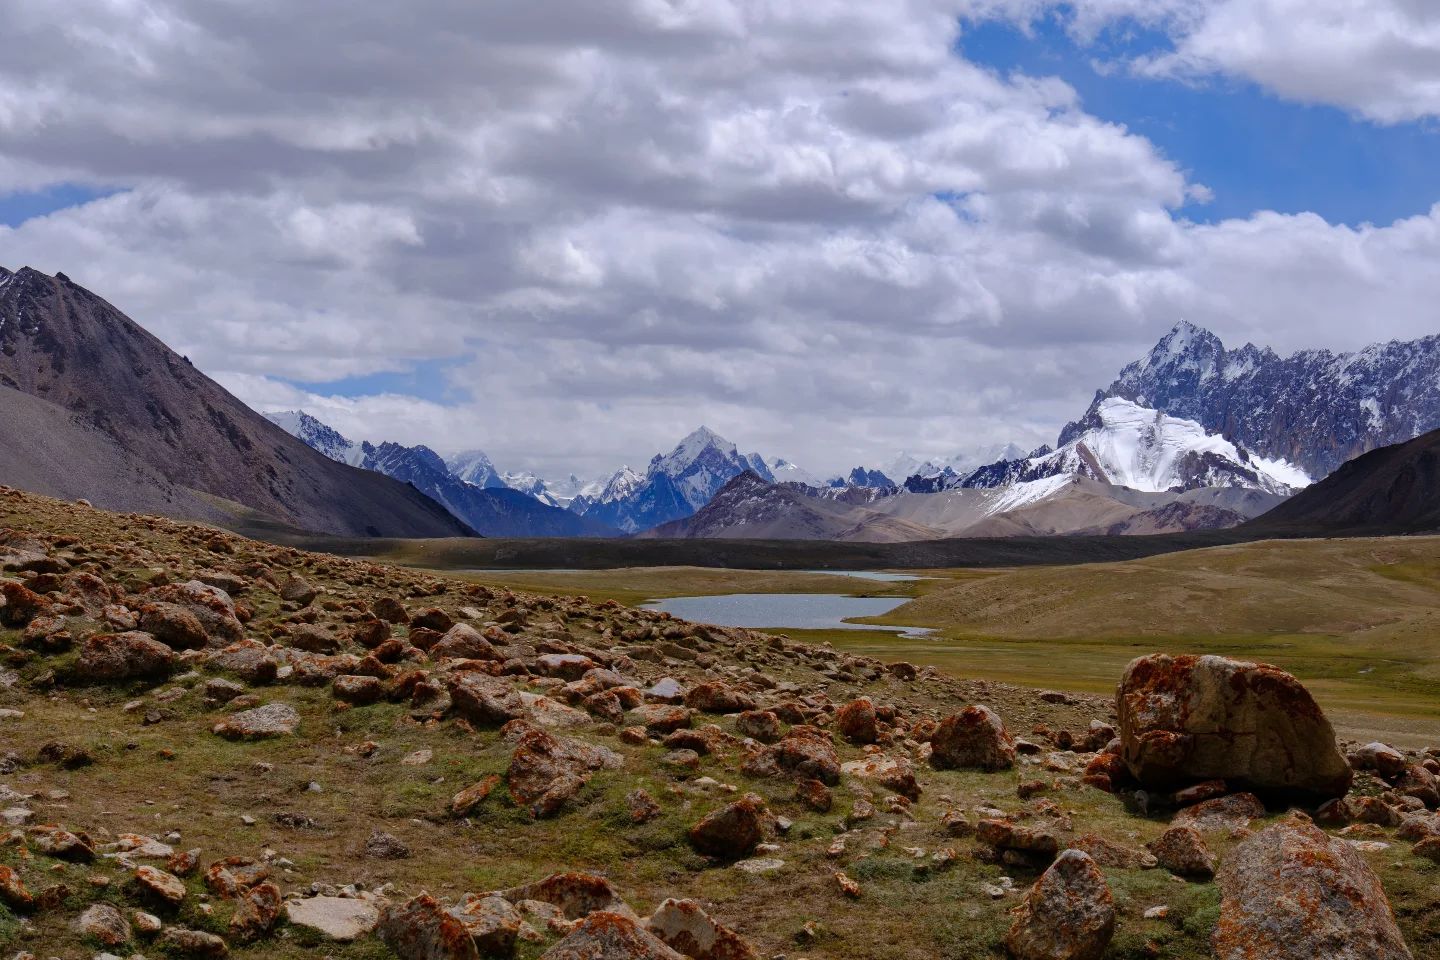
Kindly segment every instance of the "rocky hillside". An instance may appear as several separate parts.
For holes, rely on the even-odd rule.
[[[1415,341],[1376,344],[1351,354],[1309,349],[1286,357],[1250,344],[1229,351],[1215,334],[1182,320],[1144,358],[1125,367],[1110,387],[1098,394],[1087,417],[1107,398],[1118,397],[1199,423],[1259,456],[1295,463],[1313,477],[1322,478],[1353,457],[1379,447],[1406,441],[1440,426],[1440,335]],[[1068,443],[1086,429],[1084,417],[1061,433],[1060,445]]]
[[[1433,431],[1411,441],[1376,450],[1348,462],[1328,478],[1249,524],[1245,529],[1259,535],[1270,529],[1279,532],[1295,531],[1369,533],[1420,533],[1440,530],[1440,431]]]
[[[919,665],[862,658],[748,631],[704,627],[586,597],[520,595],[446,577],[260,544],[204,527],[100,511],[0,489],[0,725],[6,744],[0,781],[9,833],[0,847],[0,946],[23,957],[127,956],[445,960],[511,957],[551,960],[744,960],[748,958],[1168,958],[1239,957],[1426,958],[1440,950],[1440,759],[1374,745],[1338,745],[1321,709],[1299,683],[1274,668],[1217,658],[1144,656],[1129,667],[1114,701],[951,678]]]
[[[9,417],[12,406],[24,406],[7,426],[6,456],[0,456],[0,481],[47,493],[81,497],[118,509],[143,508],[180,516],[208,518],[233,509],[210,502],[192,510],[193,501],[217,497],[305,530],[348,536],[465,536],[472,531],[434,502],[405,484],[327,460],[252,410],[105,301],[60,275],[51,278],[27,267],[14,273],[0,268],[0,417]],[[73,445],[57,456],[37,455],[56,444],[48,426],[60,420]],[[135,477],[157,475],[167,488],[162,496],[147,496]],[[56,408],[47,417],[34,403],[14,402],[19,393]]]

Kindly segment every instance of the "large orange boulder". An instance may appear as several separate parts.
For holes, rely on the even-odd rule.
[[[1217,779],[1273,799],[1343,797],[1352,781],[1351,767],[1337,745],[1333,729],[1307,689],[1293,676],[1273,666],[1212,656],[1175,656],[1156,654],[1134,660],[1125,672],[1117,694],[1121,755],[1131,774],[1147,788],[1170,789],[1198,781]]]

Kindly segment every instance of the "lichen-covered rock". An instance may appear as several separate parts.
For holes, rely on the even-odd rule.
[[[170,584],[153,588],[146,592],[144,599],[152,603],[169,603],[185,608],[197,619],[204,629],[210,643],[217,645],[236,643],[244,638],[244,628],[237,616],[235,605],[229,595],[219,588],[205,584],[197,580],[192,580],[182,584]]]
[[[690,829],[688,836],[693,847],[702,854],[724,860],[740,859],[751,853],[763,838],[766,811],[763,800],[754,794],[748,794],[740,799],[705,816]]]
[[[1115,914],[1113,899],[1103,875],[1089,855],[1074,849],[1064,851],[1039,879],[1016,910],[1005,941],[1007,949],[1016,960],[1099,960],[1114,934]]]
[[[1015,756],[1015,743],[999,717],[987,706],[973,705],[942,721],[931,738],[931,764],[938,769],[959,769],[974,768],[993,772],[1013,767]]]
[[[530,716],[530,711],[520,693],[506,680],[476,673],[464,673],[450,680],[447,686],[454,712],[473,724],[486,727],[502,726],[509,721]]]
[[[1246,839],[1229,853],[1218,874],[1222,908],[1213,939],[1214,956],[1219,960],[1414,960],[1396,924],[1381,883],[1359,852],[1350,845],[1332,838],[1302,816],[1293,816]]]
[[[870,744],[876,741],[878,734],[876,710],[872,701],[867,697],[861,697],[841,707],[837,712],[835,720],[836,728],[844,739],[855,744]]]
[[[266,646],[258,641],[246,639],[229,645],[213,653],[208,657],[207,664],[213,669],[231,673],[250,683],[263,684],[273,682],[278,676],[279,663]]]
[[[714,714],[727,714],[738,713],[756,709],[754,698],[726,684],[717,682],[699,683],[687,691],[684,700],[686,706],[697,711]]]
[[[254,740],[294,735],[301,719],[294,708],[284,703],[273,703],[234,714],[214,726],[213,732],[222,737],[233,740]]]
[[[599,911],[589,915],[568,935],[543,954],[539,960],[684,960],[683,956],[672,949],[638,925],[634,919],[620,914]]]
[[[1264,816],[1266,811],[1262,802],[1255,795],[1248,793],[1237,793],[1201,802],[1184,808],[1177,812],[1172,820],[1172,825],[1193,827],[1203,832],[1230,832],[1249,827],[1251,822]]]
[[[405,903],[392,906],[385,910],[376,929],[377,936],[401,960],[479,960],[479,951],[463,922],[447,912],[439,902],[427,894],[422,894]]]
[[[1162,866],[1178,875],[1206,880],[1214,877],[1216,862],[1214,855],[1209,851],[1199,830],[1192,826],[1170,826],[1159,838],[1149,844],[1148,848]]]
[[[537,728],[531,728],[521,735],[513,750],[507,779],[511,795],[517,804],[528,809],[537,818],[553,815],[570,799],[579,793],[594,771],[607,768],[618,768],[622,761],[618,756],[606,748],[554,736]]]
[[[497,895],[476,896],[470,895],[449,912],[464,925],[481,954],[488,957],[509,957],[513,952],[522,922],[520,913],[509,901]]]
[[[745,762],[744,771],[751,776],[772,776],[787,775],[816,780],[830,786],[838,785],[841,773],[839,758],[829,734],[813,726],[799,724],[794,726],[778,741]]]
[[[1262,796],[1324,798],[1345,795],[1352,778],[1351,767],[1337,747],[1332,727],[1307,690],[1292,676],[1273,666],[1210,656],[1172,656],[1157,653],[1131,662],[1119,687],[1118,701],[1121,753],[1131,774],[1143,785],[1164,789],[1199,780],[1220,779],[1244,785]]]
[[[93,904],[85,909],[77,920],[75,925],[78,932],[95,940],[103,946],[111,947],[120,945],[130,940],[132,935],[131,925],[122,912],[112,904],[102,902]]]
[[[75,676],[82,681],[100,683],[112,683],[136,680],[157,680],[168,676],[174,667],[175,655],[172,649],[146,633],[134,631],[118,634],[103,634],[92,636],[85,641],[75,668]]]
[[[677,900],[672,898],[662,902],[645,924],[647,929],[668,946],[692,960],[758,960],[758,954],[745,940],[732,930],[714,920],[694,900]]]

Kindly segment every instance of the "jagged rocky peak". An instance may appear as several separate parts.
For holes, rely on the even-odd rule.
[[[1065,427],[1058,445],[1064,446],[1093,424],[1094,412],[1105,399],[1117,397],[1196,423],[1262,458],[1292,462],[1312,477],[1323,477],[1348,460],[1371,449],[1405,441],[1440,426],[1440,336],[1372,345],[1350,354],[1310,349],[1283,357],[1268,348],[1248,344],[1231,351],[1212,333],[1187,321],[1176,324],[1144,358],[1126,366],[1107,389],[1099,391],[1085,417]]]

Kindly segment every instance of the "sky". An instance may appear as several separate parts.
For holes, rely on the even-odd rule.
[[[1092,395],[1182,318],[1212,329],[1228,343],[1341,350],[1440,331],[1440,6],[1429,0],[539,0],[516,4],[439,0],[9,0],[0,76],[0,265],[63,272],[119,307],[257,409],[305,409],[353,438],[485,449],[502,469],[599,476],[626,462],[639,466],[702,423],[749,449],[827,474],[909,453],[944,457],[1009,441],[1035,447],[1083,412]]]

